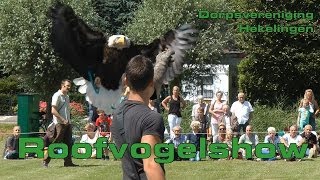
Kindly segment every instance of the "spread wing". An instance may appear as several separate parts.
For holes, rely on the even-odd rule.
[[[167,83],[172,80],[178,75],[182,73],[185,56],[187,50],[191,49],[195,43],[197,39],[197,30],[193,29],[191,25],[183,25],[178,29],[174,31],[169,31],[163,39],[162,41],[162,45],[166,45],[167,49],[165,49],[156,56],[156,60],[154,70],[154,79],[157,96],[159,99],[160,90],[163,83]],[[155,95],[151,98],[155,99]]]
[[[103,57],[103,51],[106,40],[103,33],[96,31],[92,30],[83,20],[76,16],[73,10],[70,6],[65,5],[58,2],[55,6],[50,9],[50,15],[52,20],[51,39],[52,45],[56,53],[65,61],[70,64],[73,69],[86,79],[88,79],[88,71],[96,72],[98,65],[102,63]]]

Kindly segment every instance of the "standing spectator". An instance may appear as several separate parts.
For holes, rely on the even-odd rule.
[[[96,124],[95,124],[98,128],[100,132],[100,135],[104,137],[107,136],[109,137],[110,135],[110,128],[112,124],[112,121],[110,116],[107,116],[103,110],[99,110],[97,111],[99,116],[96,121]]]
[[[148,158],[142,159],[136,159],[131,156],[130,148],[126,150],[123,157],[121,158],[123,174],[123,179],[149,179],[156,178],[160,180],[165,178],[164,168],[163,164],[156,163],[155,160],[156,157],[153,150],[156,144],[163,142],[165,128],[162,116],[148,107],[149,100],[154,92],[154,81],[153,83],[154,69],[152,63],[148,58],[139,55],[132,58],[127,64],[125,72],[125,82],[130,88],[130,92],[127,100],[122,102],[117,108],[114,113],[111,129],[112,136],[118,149],[125,143],[130,147],[134,144],[139,143],[149,144],[152,150]],[[144,153],[143,147],[140,152]]]
[[[304,127],[304,131],[301,135],[302,139],[303,137],[303,142],[308,144],[308,148],[306,152],[306,154],[308,157],[309,158],[317,157],[318,152],[317,141],[317,136],[312,133],[312,126],[308,124]]]
[[[311,114],[309,119],[309,123],[312,127],[314,132],[315,130],[316,132],[316,122],[315,120],[318,116],[320,111],[319,108],[317,101],[315,100],[313,91],[310,89],[306,89],[308,90],[305,90],[304,98],[302,99],[301,99],[299,107],[300,109],[303,105],[303,101],[304,99],[308,99],[309,100],[309,104],[312,108],[314,111],[315,112]]]
[[[163,106],[165,110],[167,110],[169,114],[168,117],[168,122],[170,129],[170,135],[173,136],[173,127],[178,126],[180,126],[182,120],[181,109],[186,106],[186,104],[184,100],[180,95],[180,91],[178,86],[174,86],[173,89],[173,93],[171,96],[167,96],[162,102],[162,106]]]
[[[13,134],[11,136],[10,135],[6,141],[4,153],[4,159],[18,159],[19,157],[19,144],[20,130],[20,126],[14,126],[13,130]]]
[[[111,142],[111,135],[110,128],[112,124],[112,120],[110,116],[107,116],[103,110],[99,110],[97,111],[99,116],[96,121],[96,125],[98,128],[99,133],[100,131],[100,137],[107,137],[107,141],[110,142]],[[108,160],[109,160],[109,152],[108,148],[105,148],[104,151],[104,155],[102,157],[103,159]],[[106,141],[105,143],[107,143]]]
[[[242,127],[243,133],[245,131],[247,126],[249,125],[251,120],[252,120],[252,112],[254,111],[249,101],[245,101],[245,94],[243,93],[239,93],[238,96],[238,101],[234,102],[231,107],[231,111],[235,116],[237,119],[239,125],[238,126],[238,133],[239,135],[240,131]]]
[[[69,97],[67,93],[68,93],[71,87],[71,81],[66,79],[61,81],[61,88],[53,95],[52,100],[52,109],[51,111],[53,115],[53,122],[55,125],[56,136],[54,138],[52,143],[58,143],[62,142],[68,146],[68,155],[64,160],[64,165],[65,167],[72,166],[79,166],[72,163],[71,152],[72,154],[72,128],[70,120],[70,102]],[[44,167],[48,167],[48,163],[49,163],[51,159],[48,155],[48,157],[45,157],[43,163]]]
[[[307,124],[309,124],[309,121],[311,116],[314,112],[313,107],[309,104],[309,100],[308,99],[304,99],[303,101],[302,108],[301,106],[298,110],[299,113],[298,114],[297,124],[299,128],[299,131],[302,131]]]
[[[192,110],[192,119],[193,121],[196,120],[198,114],[197,113],[199,107],[202,107],[204,110],[204,115],[206,116],[208,115],[207,111],[208,113],[207,108],[207,104],[205,103],[202,95],[199,95],[197,98],[197,104],[193,105]]]
[[[222,121],[223,116],[224,112],[223,109],[223,105],[226,104],[226,101],[222,100],[223,91],[218,91],[216,94],[216,99],[212,99],[211,104],[209,109],[209,113],[211,113],[211,132],[212,137],[218,134],[218,123],[219,125]]]

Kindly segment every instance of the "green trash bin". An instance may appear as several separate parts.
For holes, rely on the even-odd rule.
[[[21,137],[34,137],[38,136],[38,133],[30,133],[31,132],[39,132],[39,96],[38,94],[30,93],[21,93],[23,94],[18,94],[18,125],[19,125],[21,129],[21,133],[29,133],[31,134],[22,134]]]

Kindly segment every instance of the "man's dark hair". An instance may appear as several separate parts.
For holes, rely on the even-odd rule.
[[[66,83],[64,82],[69,82],[71,85],[71,81],[68,79],[64,79],[61,81],[61,85],[64,85]]]
[[[154,74],[154,70],[152,62],[147,58],[143,56],[139,55],[137,55],[130,60],[126,67],[126,71],[125,71],[128,84],[128,85],[132,90],[137,91],[143,91],[153,79]]]

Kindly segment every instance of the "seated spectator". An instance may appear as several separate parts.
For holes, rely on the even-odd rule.
[[[233,136],[233,132],[230,128],[229,131],[227,128],[226,133],[226,135],[224,143],[226,143],[228,145],[228,149],[229,153],[228,159],[231,159],[232,155],[232,142]],[[241,158],[240,155],[239,158]]]
[[[181,134],[181,127],[179,126],[175,126],[173,129],[174,135],[175,136],[171,138],[166,141],[165,143],[173,143],[174,145],[175,150],[174,151],[174,159],[176,160],[180,160],[180,159],[178,155],[177,149],[179,145],[186,142],[186,136]]]
[[[86,124],[85,128],[87,132],[87,133],[83,135],[80,141],[80,143],[87,143],[91,145],[92,147],[92,153],[91,158],[96,158],[96,149],[94,148],[94,144],[95,144],[99,136],[99,131],[98,129],[95,133],[95,125],[91,123],[87,123],[89,124]],[[78,151],[80,153],[86,153],[85,148],[79,148]]]
[[[200,122],[200,132],[198,132],[204,134],[204,138],[205,137],[209,139],[210,139],[210,136],[207,135],[209,134],[210,122],[208,120],[207,116],[204,115],[204,109],[203,107],[199,107],[197,110],[197,116],[195,120]]]
[[[212,143],[224,143],[226,140],[226,127],[224,123],[220,123],[218,127],[218,135],[215,135],[213,138]]]
[[[218,135],[215,135],[212,140],[212,143],[226,143],[227,139],[226,141],[226,127],[224,123],[220,123],[218,126]],[[232,137],[231,140],[232,142]]]
[[[290,132],[289,133],[284,135],[280,140],[281,144],[282,143],[288,148],[292,142],[293,143],[295,144],[299,147],[301,147],[302,143],[303,145],[303,140],[301,136],[298,133],[298,127],[296,125],[292,125],[290,128]],[[284,159],[287,161],[294,161],[297,159],[294,156],[288,159]]]
[[[264,143],[271,143],[275,145],[276,149],[276,156],[279,156],[280,154],[279,148],[278,144],[280,143],[280,138],[276,133],[276,129],[273,127],[269,127],[267,130],[268,134],[269,135],[265,136]],[[262,153],[266,154],[270,154],[268,153],[270,152],[268,148],[264,148],[263,150],[262,148]],[[274,158],[264,159],[262,160],[267,160],[271,161],[276,159],[276,157],[272,157]]]
[[[301,135],[302,138],[304,143],[308,143],[308,148],[306,152],[306,154],[308,157],[309,158],[316,158],[318,153],[317,154],[318,150],[317,143],[317,139],[316,135],[315,135],[311,132],[312,130],[312,126],[308,124],[304,127],[304,131]]]
[[[5,146],[4,155],[3,153],[4,159],[18,159],[19,157],[19,143],[20,131],[20,126],[14,126],[13,130],[13,134],[7,138]]]
[[[192,121],[190,127],[192,128],[192,132],[187,135],[187,143],[191,143],[195,145],[196,147],[196,157],[194,158],[190,158],[190,161],[200,161],[200,156],[199,152],[200,148],[200,138],[205,138],[205,134],[201,134],[200,131],[201,127],[199,126],[201,125],[199,121]]]
[[[239,144],[243,143],[250,144],[252,147],[252,155],[256,154],[255,153],[255,147],[259,142],[258,137],[259,136],[253,133],[252,132],[253,129],[251,125],[248,125],[246,128],[246,133],[241,136],[239,140]],[[245,150],[241,148],[240,151],[242,155],[243,158],[246,158],[246,150]],[[253,159],[251,158],[247,158],[251,160]]]

